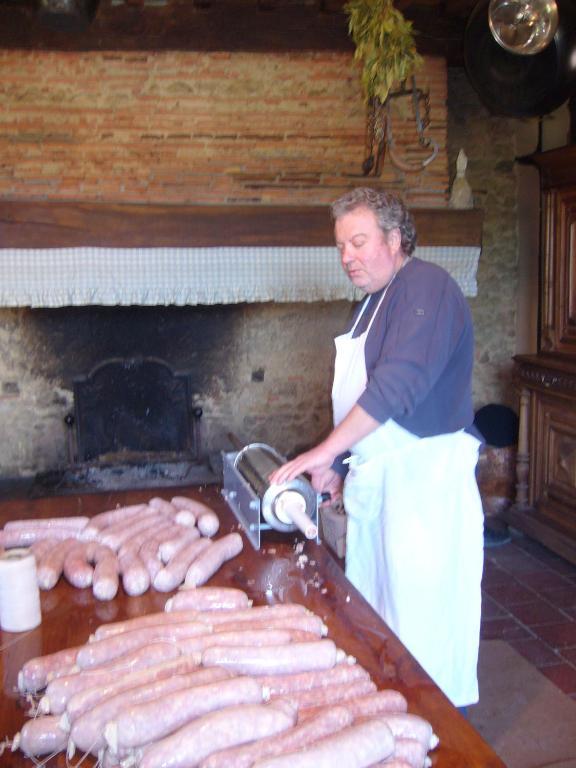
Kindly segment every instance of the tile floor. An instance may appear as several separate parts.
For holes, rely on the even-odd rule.
[[[483,599],[481,635],[483,639],[501,639],[506,641],[564,692],[576,700],[576,566],[558,556],[535,541],[512,530],[512,540],[508,544],[485,548],[485,561],[482,585]]]

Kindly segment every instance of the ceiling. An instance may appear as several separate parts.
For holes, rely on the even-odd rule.
[[[257,51],[352,50],[353,46],[347,32],[347,16],[343,9],[344,0],[0,0],[0,48],[44,50],[140,50]],[[396,5],[414,25],[418,50],[423,54],[444,55],[451,66],[462,66],[462,40],[465,23],[477,0],[396,0]]]

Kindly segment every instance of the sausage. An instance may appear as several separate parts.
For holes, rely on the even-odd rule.
[[[381,716],[382,719],[386,721],[395,738],[403,738],[416,739],[422,744],[426,751],[433,749],[438,745],[439,741],[429,722],[417,715],[405,712],[403,713],[389,713]]]
[[[327,669],[333,667],[344,653],[337,649],[333,641],[328,639],[312,642],[292,643],[287,645],[256,647],[211,647],[202,653],[202,666],[221,666],[238,674],[261,675],[279,673],[293,673],[316,669]]]
[[[243,540],[240,534],[235,532],[226,535],[214,542],[212,546],[204,552],[192,563],[185,576],[185,583],[189,586],[199,586],[203,584],[227,561],[238,555],[242,551],[243,545]]]
[[[143,513],[147,510],[147,505],[142,503],[127,506],[123,506],[97,514],[91,518],[87,526],[84,530],[84,533],[96,535],[105,528],[120,522],[125,522],[130,518]]]
[[[270,645],[283,645],[291,642],[290,632],[283,630],[260,630],[246,629],[241,631],[212,633],[177,641],[177,647],[183,655],[201,652],[211,647],[250,646],[258,647]]]
[[[369,673],[359,664],[339,664],[330,669],[283,675],[273,675],[261,677],[261,681],[269,690],[271,696],[280,696],[295,692],[309,690],[318,687],[337,685],[363,679],[370,679]]]
[[[64,649],[54,653],[32,658],[25,663],[18,674],[18,688],[21,693],[30,692],[34,693],[46,687],[49,675],[57,676],[62,673],[75,663],[76,657],[78,652],[82,646],[76,646],[70,648]]]
[[[398,760],[402,760],[409,764],[412,768],[426,768],[427,764],[427,750],[423,744],[417,739],[399,737],[395,739],[395,747],[393,755],[393,759]]]
[[[257,606],[250,608],[226,611],[226,610],[210,612],[205,618],[214,626],[225,623],[234,622],[245,622],[252,623],[256,621],[265,621],[272,618],[287,617],[297,615],[308,615],[311,613],[304,605],[296,603],[290,603],[261,606]],[[194,591],[192,590],[184,590],[173,597],[176,597],[186,591]]]
[[[64,575],[70,584],[78,589],[86,588],[92,585],[94,569],[88,561],[88,544],[85,542],[78,542],[76,547],[73,547],[66,555],[63,566],[63,571]]]
[[[77,539],[71,538],[69,534],[63,541],[59,541],[54,547],[40,557],[37,563],[37,579],[39,587],[44,590],[48,590],[54,587],[61,575],[66,557],[71,550],[78,544]]]
[[[118,555],[118,567],[122,578],[122,582],[125,592],[131,596],[137,596],[146,592],[150,585],[150,578],[148,570],[145,565],[137,550],[133,548],[126,548],[122,553]]]
[[[201,685],[212,676],[207,675],[208,670],[200,670],[205,674],[199,675],[200,671],[191,673],[191,675],[176,675],[127,689],[101,701],[74,721],[70,731],[70,740],[74,746],[94,754],[106,745],[104,731],[106,724],[114,720],[129,707],[151,701],[155,704],[157,717],[167,695],[188,686],[196,686]]]
[[[251,627],[255,629],[273,629],[277,628],[298,630],[320,637],[326,636],[328,632],[326,625],[322,622],[321,618],[312,613],[281,617],[271,617],[267,619],[256,619],[250,623]],[[245,622],[225,622],[217,625],[219,631],[233,631],[242,627]]]
[[[37,562],[42,555],[48,552],[48,550],[57,544],[57,539],[48,538],[46,539],[41,539],[35,542],[30,546],[30,550],[34,556]]]
[[[114,598],[117,593],[119,586],[119,573],[118,560],[114,552],[110,551],[110,554],[102,557],[96,564],[94,570],[92,588],[94,596],[100,600],[110,600]]]
[[[189,544],[200,538],[200,533],[196,527],[189,527],[181,532],[177,532],[171,538],[167,538],[160,542],[158,550],[160,558],[165,565],[181,550]]]
[[[151,584],[157,573],[162,569],[163,565],[159,555],[159,549],[161,542],[165,539],[162,537],[171,537],[174,533],[176,525],[170,524],[160,528],[153,537],[152,537],[140,547],[139,554],[143,561],[149,573]]]
[[[190,567],[204,554],[206,550],[216,546],[211,539],[205,538],[199,538],[186,545],[171,559],[169,563],[156,574],[153,581],[154,588],[160,591],[171,591],[178,587],[183,581]]]
[[[311,743],[338,731],[352,723],[352,716],[346,708],[335,706],[324,710],[314,718],[302,723],[298,722],[295,726],[279,734],[243,745],[216,752],[201,762],[200,768],[251,768],[257,761],[269,756],[273,756],[302,749]]]
[[[364,768],[384,759],[394,752],[394,737],[383,718],[375,718],[358,724],[354,724],[313,743],[302,750],[262,760],[256,763],[257,768],[317,768],[321,765],[338,765],[343,755],[346,755],[346,768]]]
[[[185,657],[178,655],[167,657],[162,660],[155,659],[153,651],[155,644],[146,647],[150,654],[146,657],[151,662],[145,666],[136,667],[132,666],[121,677],[117,673],[117,669],[106,666],[101,669],[107,673],[107,677],[101,684],[84,688],[71,695],[66,705],[66,716],[68,723],[73,722],[81,715],[103,700],[130,689],[175,675],[184,675],[205,670],[200,670],[198,666],[200,658],[191,656]]]
[[[164,625],[153,625],[97,640],[81,647],[76,658],[76,662],[80,668],[84,669],[104,664],[133,650],[157,641],[173,641],[179,638],[191,637],[197,635],[211,633],[211,628],[204,622],[183,622]]]
[[[346,704],[355,718],[370,717],[389,712],[402,713],[407,711],[407,702],[404,696],[400,692],[393,689],[385,689],[356,699]]]
[[[125,521],[102,531],[99,536],[99,540],[104,544],[111,547],[115,551],[119,550],[121,546],[143,531],[158,528],[166,522],[166,517],[156,511],[146,508],[146,512],[136,518],[132,517]]]
[[[177,611],[168,615],[164,612],[158,612],[144,615],[122,621],[103,624],[98,627],[90,639],[93,640],[98,640],[115,635],[149,626],[160,625],[165,625],[171,623],[180,623],[200,620],[199,615],[197,611]]]
[[[182,512],[187,511],[193,513],[196,519],[196,525],[202,535],[209,537],[213,536],[218,532],[220,523],[217,515],[211,508],[202,503],[190,498],[181,496],[176,496],[171,499],[171,503]]]
[[[50,755],[65,750],[68,739],[68,734],[60,728],[58,716],[44,716],[26,721],[20,732],[16,734],[12,742],[12,751],[19,749],[27,756],[33,758],[45,755]]]
[[[23,519],[7,521],[4,526],[4,530],[32,528],[68,528],[72,531],[78,531],[84,528],[90,520],[85,516],[72,516],[70,517],[40,518],[34,519]]]
[[[6,549],[21,547],[28,547],[41,540],[49,538],[61,541],[70,538],[78,538],[79,532],[68,527],[59,528],[55,527],[50,528],[44,526],[40,527],[34,527],[14,528],[0,531],[0,546]]]
[[[186,588],[179,592],[168,600],[165,605],[165,611],[194,610],[203,611],[228,610],[252,607],[252,602],[245,592],[239,589],[228,587],[203,587],[199,588]]]
[[[288,697],[292,703],[296,704],[301,715],[303,710],[314,708],[324,708],[333,704],[342,704],[346,703],[350,700],[372,692],[376,690],[376,685],[371,679],[360,679],[355,681],[317,687],[308,690],[291,692]]]
[[[269,704],[248,704],[228,707],[199,717],[181,728],[173,734],[150,745],[143,750],[139,768],[192,768],[214,752],[236,745],[282,732],[293,726],[296,718],[295,712],[289,713]]]
[[[192,720],[208,713],[232,705],[261,703],[265,697],[263,687],[252,677],[237,677],[231,679],[180,690],[163,699],[161,708],[157,700],[130,707],[122,712],[105,730],[105,738],[113,753],[123,748],[137,747],[163,738]]]

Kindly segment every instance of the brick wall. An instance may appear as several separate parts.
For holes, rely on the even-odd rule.
[[[272,54],[127,53],[46,53],[0,50],[0,199],[43,199],[180,203],[265,203],[324,204],[353,186],[367,182],[360,170],[365,150],[366,114],[360,91],[359,72],[350,55],[334,53]],[[427,59],[417,84],[430,89],[431,121],[427,134],[440,145],[439,156],[421,173],[402,173],[385,158],[381,179],[370,181],[404,193],[409,204],[416,206],[445,206],[448,180],[446,149],[446,67],[442,59]],[[393,121],[394,137],[399,155],[414,161],[429,154],[419,147],[409,98],[395,102]]]

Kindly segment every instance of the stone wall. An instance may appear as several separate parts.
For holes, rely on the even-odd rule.
[[[513,364],[512,358],[516,351],[516,322],[518,279],[518,242],[516,156],[516,120],[493,116],[484,108],[463,71],[450,68],[448,72],[448,149],[449,167],[455,171],[456,157],[461,147],[465,150],[468,160],[467,177],[473,192],[475,206],[484,210],[483,240],[478,272],[478,295],[470,300],[476,334],[476,356],[473,393],[476,409],[490,402],[503,403],[517,410],[517,405],[512,376]]]

